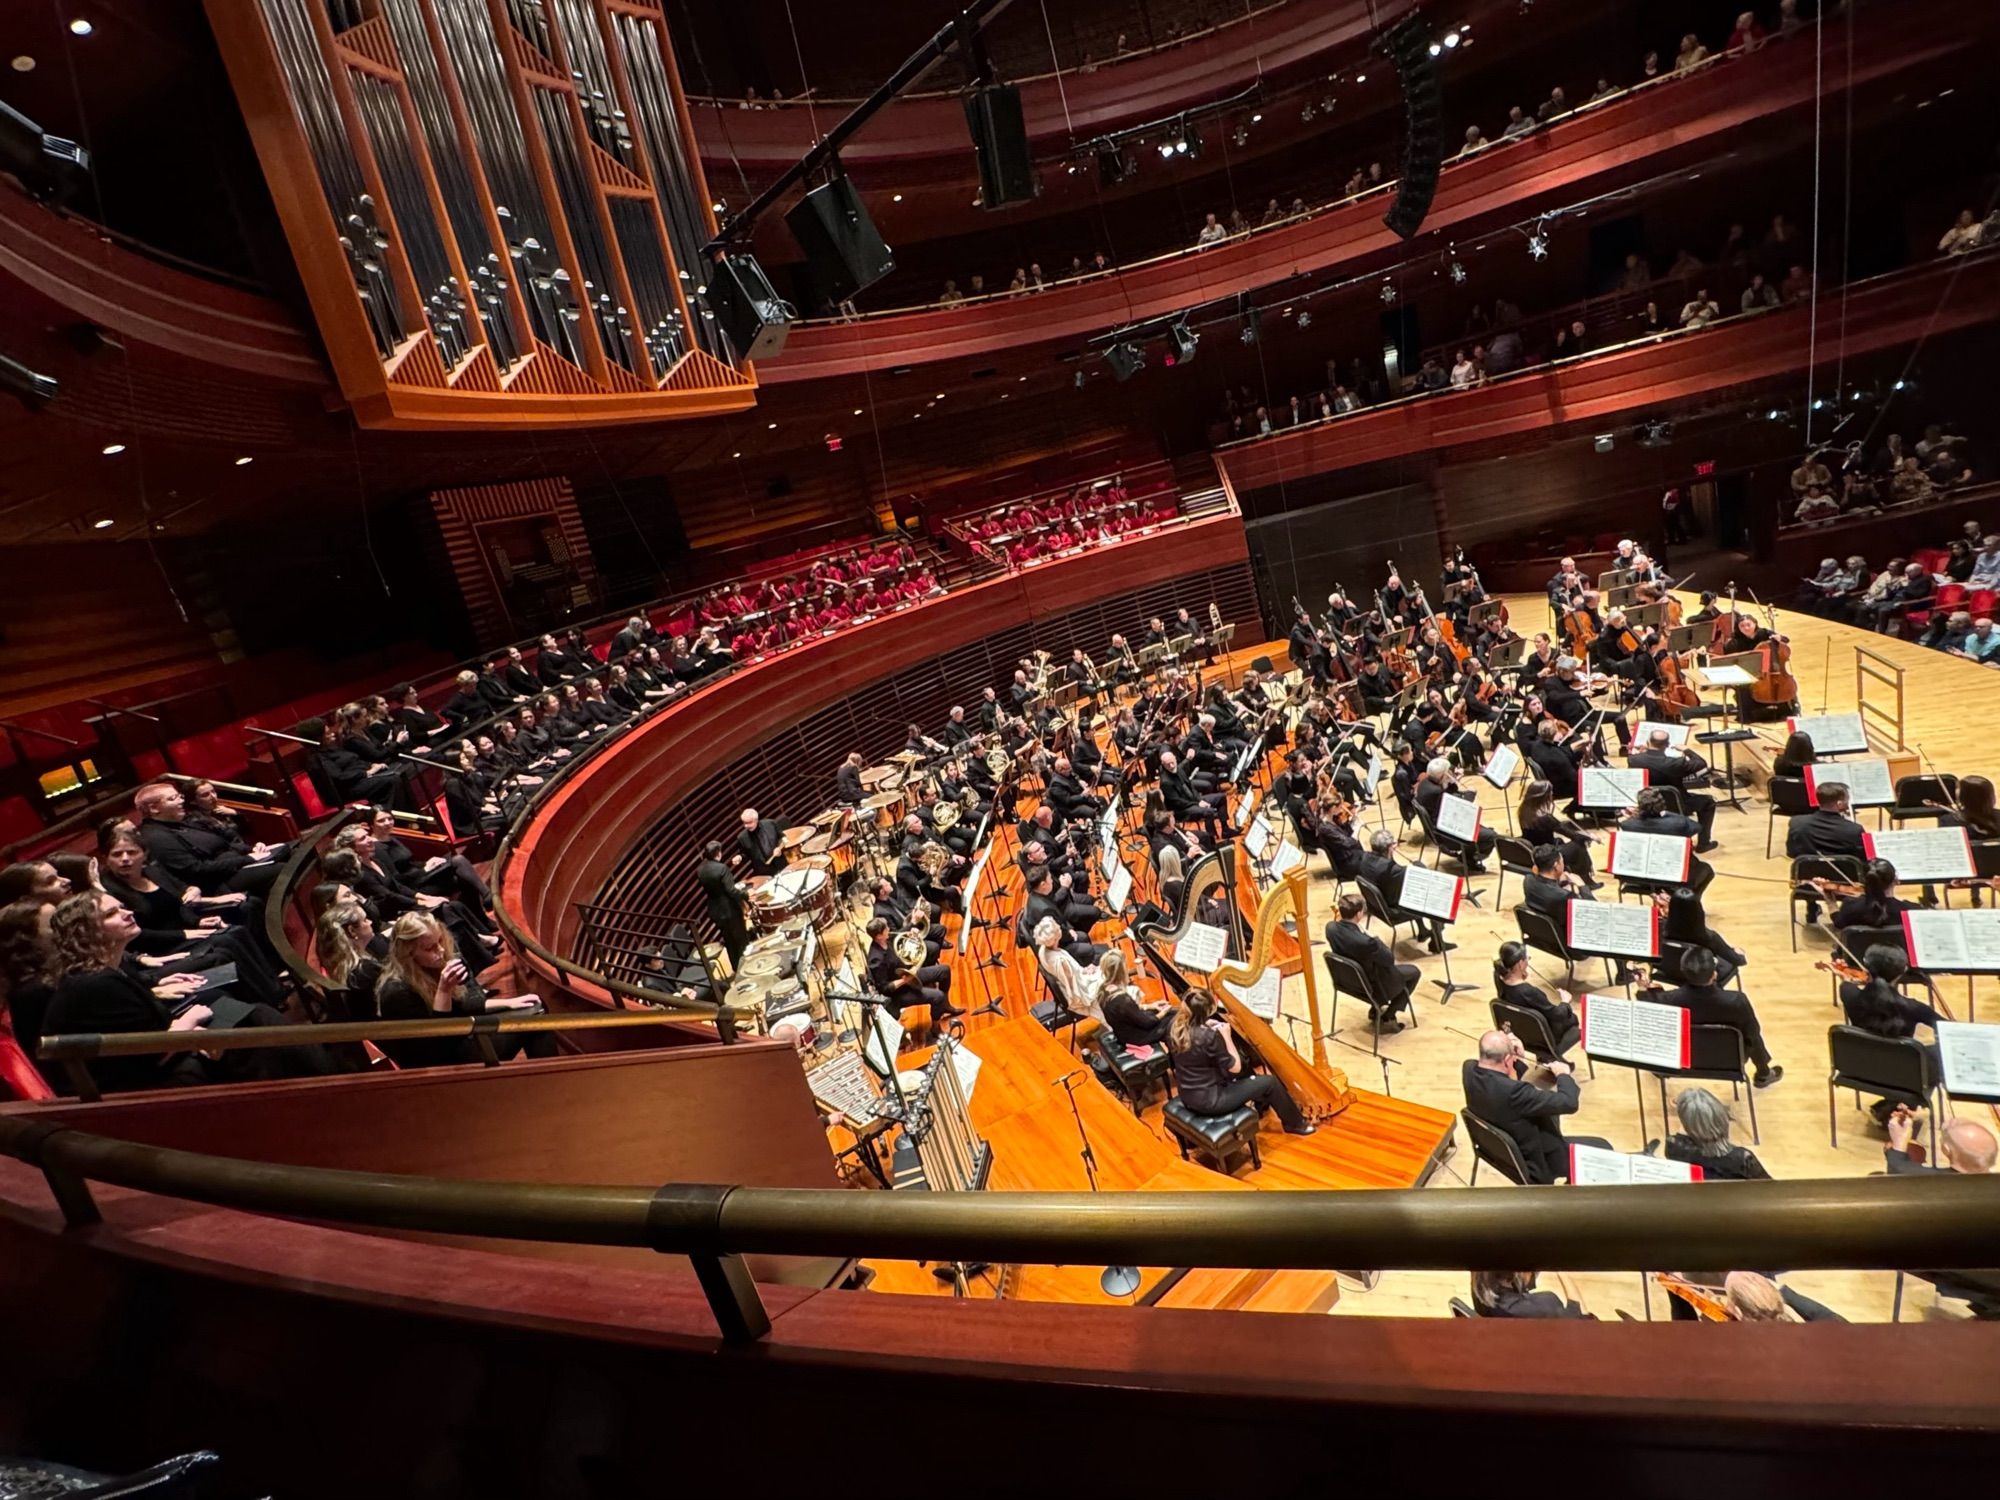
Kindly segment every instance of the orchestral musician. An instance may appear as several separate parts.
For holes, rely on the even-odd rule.
[[[1253,1074],[1240,1051],[1226,1015],[1210,993],[1196,987],[1185,995],[1188,1039],[1173,1052],[1173,1064],[1181,1102],[1195,1114],[1213,1117],[1230,1115],[1246,1105],[1276,1113],[1287,1134],[1311,1135],[1317,1127],[1307,1121],[1283,1083],[1269,1074]]]

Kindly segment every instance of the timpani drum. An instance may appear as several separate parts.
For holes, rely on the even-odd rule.
[[[812,826],[808,824],[785,829],[783,833],[783,848],[789,853],[795,852],[818,831]]]
[[[900,785],[904,776],[902,768],[886,764],[864,767],[859,776],[865,791],[872,793]]]
[[[854,865],[853,835],[824,833],[808,840],[801,848],[806,861],[817,866],[823,859],[838,881],[850,874]]]
[[[891,831],[898,827],[903,819],[906,802],[905,793],[899,789],[890,789],[871,794],[863,800],[862,807],[872,818],[878,828],[884,831]]]

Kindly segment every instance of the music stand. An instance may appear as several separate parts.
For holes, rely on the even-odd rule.
[[[1666,635],[1666,644],[1668,649],[1676,654],[1680,654],[1696,649],[1696,635],[1703,627],[1699,624],[1685,624],[1671,628]]]
[[[1407,646],[1413,638],[1413,627],[1406,626],[1386,634],[1382,640],[1382,648],[1386,650]]]
[[[1624,586],[1632,581],[1633,573],[1631,569],[1610,569],[1598,574],[1597,588],[1602,593]]]
[[[1497,624],[1502,608],[1502,601],[1495,599],[1489,599],[1472,606],[1468,616],[1469,624],[1475,629],[1488,624]]]
[[[1489,666],[1495,672],[1517,668],[1526,655],[1529,642],[1524,638],[1518,637],[1494,648],[1489,657]]]

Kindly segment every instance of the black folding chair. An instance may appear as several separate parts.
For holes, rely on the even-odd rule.
[[[1491,1166],[1517,1185],[1530,1185],[1531,1175],[1517,1144],[1510,1135],[1476,1116],[1468,1109],[1462,1109],[1461,1113],[1473,1150],[1475,1161],[1468,1185],[1476,1184],[1478,1170],[1481,1163]]]
[[[1540,1012],[1495,998],[1488,1003],[1495,1029],[1509,1030],[1518,1037],[1539,1062],[1549,1062],[1563,1059],[1547,1020]],[[1595,1078],[1594,1061],[1586,1055],[1589,1077]]]
[[[1369,1006],[1371,1013],[1371,1052],[1378,1057],[1382,1021],[1388,1008],[1375,995],[1364,971],[1351,958],[1323,949],[1323,957],[1333,989],[1329,1036],[1338,1032],[1338,1006],[1342,992],[1354,996]],[[1413,1030],[1418,1024],[1415,1005],[1407,1006],[1408,1023]]]
[[[1566,979],[1574,980],[1576,957],[1570,952],[1560,929],[1551,916],[1524,906],[1516,906],[1513,910],[1522,941],[1532,950],[1559,958],[1564,962]],[[1612,961],[1607,957],[1602,957],[1608,983],[1613,979]]]
[[[1523,880],[1533,871],[1533,848],[1527,839],[1516,836],[1501,836],[1496,840],[1495,851],[1499,866],[1499,877],[1495,899],[1496,906],[1503,904],[1505,879],[1511,873]]]
[[[1392,949],[1398,940],[1397,929],[1407,924],[1414,930],[1421,931],[1421,919],[1414,915],[1389,906],[1378,887],[1373,882],[1357,875],[1355,881],[1370,917],[1387,925],[1390,930],[1390,945]]]
[[[1663,1124],[1668,1117],[1667,1080],[1726,1081],[1732,1084],[1732,1098],[1740,1091],[1747,1096],[1754,1143],[1760,1143],[1755,1104],[1755,1089],[1750,1084],[1747,1060],[1747,1045],[1741,1032],[1727,1025],[1693,1025],[1690,1034],[1690,1064],[1684,1068],[1666,1068],[1647,1066],[1640,1069],[1655,1076],[1658,1082]]]
[[[1957,806],[1959,779],[1953,772],[1935,775],[1916,775],[1900,778],[1896,784],[1895,799],[1886,811],[1889,821],[1896,824],[1913,820],[1935,820],[1952,807]]]
[[[1838,1087],[1854,1091],[1857,1109],[1862,1094],[1929,1112],[1931,1158],[1937,1156],[1937,1094],[1943,1084],[1928,1049],[1915,1038],[1887,1038],[1843,1023],[1828,1028],[1830,1067],[1828,1086],[1830,1144],[1838,1147],[1835,1096]]]
[[[1788,819],[1814,810],[1808,796],[1806,785],[1802,778],[1772,777],[1767,784],[1770,806],[1767,821],[1766,858],[1771,857],[1775,820],[1781,816]]]

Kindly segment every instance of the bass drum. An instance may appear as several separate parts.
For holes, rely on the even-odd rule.
[[[831,916],[835,894],[834,880],[826,869],[793,867],[775,874],[766,886],[753,894],[752,918],[761,930],[774,930],[798,918],[804,918],[816,926],[824,924]]]

